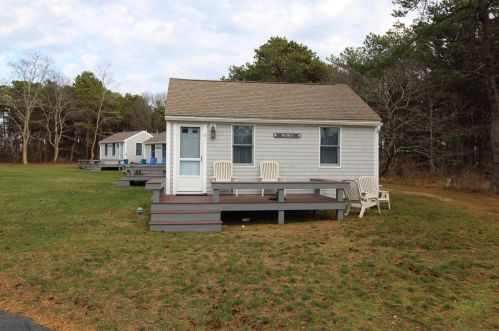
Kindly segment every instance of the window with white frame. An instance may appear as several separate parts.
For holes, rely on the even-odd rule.
[[[108,156],[108,144],[106,144],[108,143],[104,144],[104,152],[105,156]]]
[[[142,143],[136,143],[136,156],[141,156],[142,154]]]
[[[253,137],[254,127],[252,126],[233,126],[233,163],[241,165],[253,165],[253,155],[254,141]]]
[[[320,127],[320,166],[336,166],[340,164],[339,156],[340,154],[340,129],[336,127]]]
[[[115,156],[116,150],[116,145],[114,142],[112,145],[112,155]]]

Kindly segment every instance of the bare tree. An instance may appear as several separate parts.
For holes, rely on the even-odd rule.
[[[380,76],[367,79],[359,93],[377,110],[383,121],[383,126],[380,133],[380,147],[383,161],[383,165],[381,169],[381,174],[387,173],[392,167],[395,161],[401,153],[411,151],[415,146],[408,136],[408,130],[414,120],[414,111],[415,104],[421,93],[420,83],[414,68],[414,64],[403,63],[394,65],[386,69]]]
[[[28,148],[31,136],[31,130],[30,126],[32,113],[38,108],[40,101],[40,92],[42,88],[42,84],[51,70],[52,62],[49,58],[37,53],[27,53],[26,55],[8,64],[13,70],[15,78],[13,82],[13,87],[10,94],[4,95],[5,102],[12,108],[14,115],[12,119],[16,121],[22,130],[22,160],[23,164],[28,164]]]
[[[44,122],[47,133],[49,144],[53,147],[54,153],[53,158],[53,162],[56,163],[59,155],[59,148],[63,135],[66,130],[67,120],[73,110],[73,100],[70,87],[70,80],[59,73],[54,73],[47,83],[43,97],[42,111],[44,116]]]
[[[110,63],[101,63],[98,69],[97,74],[97,78],[102,82],[102,88],[100,92],[99,99],[98,107],[96,112],[96,116],[95,129],[93,135],[91,149],[91,160],[94,160],[95,156],[95,149],[101,128],[106,120],[105,112],[104,108],[106,97],[108,93],[108,89],[113,82],[113,80]]]

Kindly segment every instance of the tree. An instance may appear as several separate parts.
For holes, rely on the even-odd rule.
[[[312,51],[307,46],[279,37],[271,37],[266,43],[255,49],[254,62],[239,66],[230,66],[228,78],[222,77],[222,79],[235,80],[240,80],[280,82],[290,82],[294,83],[305,82],[319,82],[324,80],[327,75],[327,65]]]
[[[450,67],[465,76],[477,77],[477,83],[480,83],[486,90],[487,105],[490,121],[489,129],[492,170],[491,189],[495,192],[499,191],[499,97],[497,88],[499,37],[499,26],[498,22],[499,4],[498,0],[447,0],[443,1],[421,0],[395,0],[400,9],[394,13],[398,16],[403,16],[412,11],[417,11],[420,15],[420,21],[415,27],[417,37],[432,41],[433,51],[441,61],[441,70]],[[445,54],[445,57],[438,57]]]
[[[28,149],[31,136],[31,129],[30,127],[32,114],[37,110],[40,104],[40,92],[42,88],[42,84],[50,71],[52,63],[50,59],[38,53],[27,53],[24,57],[20,58],[13,62],[9,63],[14,72],[15,79],[12,83],[12,87],[9,92],[3,95],[5,101],[13,110],[11,119],[17,122],[22,130],[22,160],[23,164],[28,164]]]
[[[104,125],[113,120],[117,120],[117,110],[115,106],[116,96],[107,88],[113,81],[109,64],[104,64],[100,66],[97,77],[92,72],[86,71],[77,76],[73,85],[81,106],[85,108],[87,114],[79,114],[83,117],[87,117],[91,121],[91,132],[87,132],[87,135],[90,140],[90,159],[94,160],[96,149],[97,141]],[[82,124],[81,127],[90,128],[87,124]]]
[[[56,163],[59,155],[60,144],[64,133],[66,132],[67,121],[73,110],[74,102],[69,79],[58,73],[54,73],[47,82],[44,88],[42,110],[44,117],[44,122],[49,144],[51,145],[54,151],[53,158],[53,162]]]
[[[151,123],[152,110],[147,101],[144,97],[137,95],[132,95],[127,93],[124,97],[126,105],[124,110],[123,123],[126,128],[130,130],[152,130]]]

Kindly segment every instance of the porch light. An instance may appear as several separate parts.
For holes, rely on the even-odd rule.
[[[213,141],[216,137],[216,125],[211,125],[210,134],[211,132],[211,138]]]
[[[137,223],[140,223],[140,216],[143,214],[144,210],[142,207],[137,207],[136,209],[137,219]]]

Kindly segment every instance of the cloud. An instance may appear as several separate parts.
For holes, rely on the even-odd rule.
[[[72,77],[84,70],[95,70],[101,61],[110,61],[120,92],[165,92],[169,77],[216,79],[227,74],[227,68],[234,64],[238,65],[252,60],[254,50],[271,36],[280,35],[307,45],[323,59],[332,54],[337,54],[347,46],[359,46],[368,32],[383,33],[393,24],[391,0],[314,0],[222,0],[218,1],[198,0],[148,0],[142,1],[54,0],[34,1],[14,0],[0,0],[0,78],[9,75],[6,62],[29,50],[34,50],[52,57],[60,70]]]

